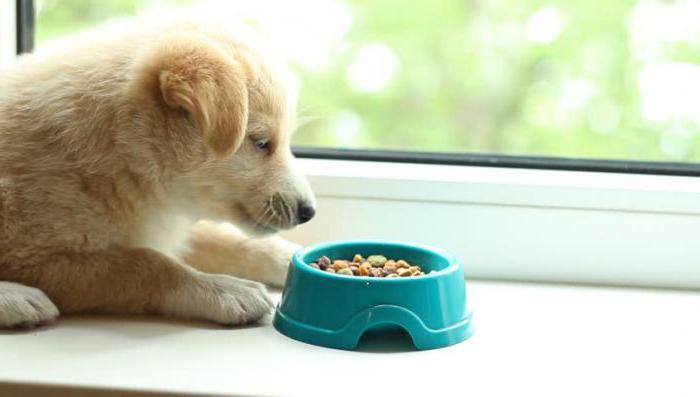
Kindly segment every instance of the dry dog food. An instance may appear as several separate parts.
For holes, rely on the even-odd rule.
[[[389,259],[382,255],[370,255],[366,258],[359,254],[355,254],[351,260],[341,260],[343,259],[332,260],[326,256],[322,256],[317,260],[309,264],[312,267],[324,271],[350,276],[381,277],[391,278],[394,277],[405,277],[420,276],[425,274],[421,267],[416,265],[411,264],[404,260],[400,259],[397,260]]]

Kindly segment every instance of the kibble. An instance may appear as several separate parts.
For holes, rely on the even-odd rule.
[[[349,265],[348,261],[344,260],[334,260],[332,264],[332,267],[337,271],[341,269],[347,268],[350,266]]]
[[[342,268],[336,272],[339,274],[353,276],[353,274],[352,270],[347,267],[343,268]]]
[[[383,267],[386,262],[387,262],[387,258],[381,255],[371,255],[367,257],[367,261],[374,267]]]
[[[351,260],[341,259],[332,260],[326,256],[322,256],[316,261],[309,264],[309,266],[324,271],[349,276],[357,276],[381,278],[414,277],[426,274],[420,266],[408,262],[402,259],[388,259],[385,255],[373,254],[365,257],[360,254],[355,254]],[[429,274],[435,273],[435,270],[431,270]]]
[[[327,270],[330,264],[331,263],[329,258],[326,256],[322,256],[316,262],[319,267],[320,270]]]
[[[358,268],[359,275],[364,276],[368,276],[372,267],[370,263],[368,262],[363,262]]]

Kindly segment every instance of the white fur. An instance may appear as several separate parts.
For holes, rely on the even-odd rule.
[[[59,311],[51,301],[41,290],[15,283],[0,281],[0,319],[0,328],[17,327],[29,327],[55,320],[59,316]]]
[[[285,86],[284,68],[245,37],[202,21],[173,21],[164,26],[139,21],[133,25],[115,26],[110,34],[87,33],[66,41],[66,47],[25,56],[0,77],[0,279],[13,282],[1,284],[0,325],[30,325],[53,319],[59,313],[49,299],[65,314],[82,312],[158,314],[236,324],[257,320],[272,308],[261,283],[235,278],[244,277],[277,285],[283,284],[289,259],[296,246],[276,238],[252,239],[242,233],[222,232],[211,221],[191,236],[187,230],[199,219],[225,220],[255,234],[294,228],[301,220],[296,212],[300,204],[313,205],[313,195],[306,181],[293,167],[293,157],[289,147],[296,102]],[[196,240],[187,255],[176,255],[187,238]],[[268,150],[254,145],[260,140],[270,142]]]
[[[265,288],[262,284],[225,275],[219,275],[196,272],[195,281],[186,284],[170,293],[165,297],[164,306],[164,314],[182,318],[206,320],[228,325],[237,325],[257,321],[272,310],[273,304],[267,295]]]

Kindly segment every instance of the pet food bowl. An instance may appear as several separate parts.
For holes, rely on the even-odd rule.
[[[328,242],[303,248],[293,255],[281,301],[277,307],[273,322],[274,327],[284,335],[303,342],[328,347],[350,350],[356,348],[361,336],[367,331],[387,332],[402,328],[409,334],[415,347],[420,350],[439,348],[458,343],[470,337],[473,331],[471,315],[466,303],[464,275],[461,265],[453,256],[435,248],[419,245],[396,242],[367,240]],[[325,255],[332,259],[351,259],[356,252],[362,255],[380,254],[392,259],[404,259],[410,263],[420,265],[426,275],[413,277],[377,278],[340,275],[312,268],[308,264]],[[427,275],[432,269],[437,272]]]

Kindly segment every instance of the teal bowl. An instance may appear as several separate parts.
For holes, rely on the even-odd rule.
[[[303,342],[327,347],[350,350],[355,349],[365,331],[388,332],[402,328],[409,334],[415,347],[420,350],[444,347],[466,340],[473,332],[471,313],[467,306],[463,268],[457,259],[444,251],[427,246],[389,241],[360,240],[348,241],[326,242],[302,248],[293,256],[281,300],[276,309],[273,324],[278,331],[287,336]],[[350,258],[357,253],[366,256],[372,254],[381,254],[389,258],[402,259],[421,266],[426,273],[432,270],[437,272],[422,276],[399,278],[378,278],[338,275],[313,268],[307,265],[324,255],[332,259]]]

